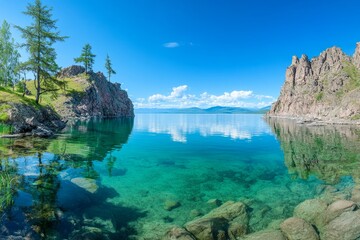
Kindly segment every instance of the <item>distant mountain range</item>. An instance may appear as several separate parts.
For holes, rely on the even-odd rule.
[[[261,108],[246,108],[234,107],[230,107],[214,106],[216,107],[212,107],[204,109],[195,107],[189,108],[163,108],[165,109],[157,108],[143,108],[135,109],[135,113],[154,113],[181,114],[262,114],[267,112],[270,110],[271,106],[269,106]]]

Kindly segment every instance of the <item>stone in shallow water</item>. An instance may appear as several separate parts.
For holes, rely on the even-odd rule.
[[[80,177],[76,178],[70,179],[72,180],[70,181],[79,187],[82,188],[87,191],[91,193],[95,193],[98,189],[99,188],[97,184],[96,185],[96,180],[88,178],[85,178]]]
[[[185,228],[197,238],[195,239],[212,240],[225,240],[226,236],[222,237],[225,232],[227,229],[228,221],[224,218],[219,217],[215,217],[213,218],[200,218],[186,224]]]
[[[247,235],[242,239],[245,240],[286,240],[286,239],[280,230],[264,230],[251,234]]]
[[[294,210],[294,216],[297,217],[301,218],[312,224],[315,224],[315,221],[318,216],[326,210],[327,206],[326,202],[322,200],[318,199],[308,199],[310,200],[306,200],[298,205]]]
[[[177,227],[174,227],[168,231],[163,239],[164,240],[195,240],[195,239],[192,234],[185,230],[185,229]]]
[[[170,200],[166,200],[164,204],[164,209],[168,211],[170,211],[181,206],[180,202],[178,201]]]
[[[342,213],[352,211],[357,207],[355,203],[351,201],[343,200],[338,200],[333,203],[327,207],[326,211],[323,212],[319,217],[316,222],[316,227],[321,228],[327,224],[334,219],[341,215]]]
[[[340,216],[336,218],[327,225],[325,226],[323,231],[321,235],[321,239],[332,240],[350,240],[359,239],[360,237],[360,211],[349,211],[341,214]]]
[[[185,224],[185,228],[194,235],[197,239],[212,240],[217,240],[228,239],[228,235],[232,239],[236,239],[246,234],[248,226],[248,217],[246,209],[246,205],[241,202],[228,201],[219,207],[213,210],[204,216],[200,218],[194,220]]]
[[[217,207],[221,205],[222,201],[218,199],[211,199],[206,202],[209,204],[209,205]]]
[[[314,228],[308,223],[304,220],[300,218],[292,217],[293,218],[289,218],[283,222],[280,226],[281,230],[284,234],[287,239],[290,240],[319,240],[319,237]]]

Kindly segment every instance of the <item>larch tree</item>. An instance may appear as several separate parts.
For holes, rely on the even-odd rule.
[[[73,60],[77,63],[83,63],[85,68],[85,72],[87,73],[87,72],[92,70],[92,67],[94,63],[94,59],[96,56],[91,52],[92,48],[90,44],[85,44],[85,46],[83,47],[81,55]]]
[[[40,97],[42,93],[50,92],[54,98],[57,96],[57,92],[65,83],[56,79],[55,75],[60,69],[56,62],[56,57],[57,55],[53,44],[59,41],[63,41],[68,37],[61,36],[57,29],[56,22],[58,21],[52,19],[52,8],[43,5],[40,0],[35,0],[35,4],[29,4],[26,11],[22,13],[31,17],[32,21],[30,25],[25,27],[16,26],[20,31],[26,42],[23,45],[29,53],[29,59],[23,63],[24,68],[34,73],[35,81],[34,81],[36,92],[36,103],[39,104]]]
[[[19,65],[19,61],[20,55],[17,49],[16,43],[12,37],[10,29],[10,25],[4,20],[2,25],[0,29],[0,84],[4,86],[8,86],[16,84],[17,80],[17,75],[18,77],[17,70]]]
[[[109,55],[107,55],[105,62],[105,67],[107,71],[108,76],[108,80],[110,83],[111,76],[112,74],[116,74],[116,73],[112,67],[112,65]]]

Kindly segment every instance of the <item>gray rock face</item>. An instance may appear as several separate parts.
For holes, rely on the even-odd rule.
[[[78,75],[85,72],[84,68],[77,66],[71,66],[73,67],[66,68],[61,71],[60,76],[70,78],[79,85],[87,86],[83,92],[76,92],[67,96],[67,98],[63,105],[58,107],[56,110],[63,118],[72,117],[83,117],[87,118],[92,117],[133,117],[134,115],[133,105],[128,96],[126,91],[122,90],[119,83],[110,83],[101,72],[95,73],[91,72],[86,75]]]
[[[63,78],[67,78],[76,76],[80,74],[85,73],[85,68],[81,66],[75,65],[62,69],[58,75],[58,77]]]
[[[302,55],[300,59],[294,56],[291,64],[286,71],[285,81],[278,99],[273,105],[268,114],[270,116],[292,117],[299,118],[338,121],[352,121],[360,119],[360,44],[358,43],[354,56],[350,57],[343,53],[341,49],[336,47],[329,48],[310,61],[306,55]]]
[[[314,228],[308,223],[302,219],[300,218],[293,217],[284,221],[280,226],[281,230],[284,234],[287,239],[290,240],[317,240],[320,238],[319,237]]]
[[[332,240],[352,240],[359,239],[360,237],[360,211],[351,211],[349,212],[345,212],[325,226],[323,233],[321,235],[321,239]]]
[[[50,108],[42,107],[37,107],[25,104],[17,103],[7,103],[12,107],[8,110],[9,116],[8,124],[12,125],[12,133],[17,134],[23,133],[27,133],[30,135],[42,137],[48,137],[52,136],[55,132],[59,131],[65,127],[65,122],[61,121],[60,117]]]

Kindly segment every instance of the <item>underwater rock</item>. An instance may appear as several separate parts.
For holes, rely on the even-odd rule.
[[[170,200],[166,200],[164,204],[164,209],[168,211],[170,211],[181,206],[180,202],[178,201]]]
[[[247,225],[241,224],[234,222],[236,223],[231,223],[229,227],[228,228],[228,235],[230,240],[236,240],[240,237],[245,235],[247,232]]]
[[[98,189],[99,188],[97,184],[96,185],[96,180],[88,178],[85,178],[80,177],[76,178],[70,179],[72,180],[70,181],[79,187],[82,188],[87,191],[91,193],[95,193]]]
[[[206,218],[203,217],[187,223],[185,226],[186,229],[196,237],[196,239],[207,240],[226,240],[226,236],[223,236],[223,234],[227,229],[228,225],[228,221],[224,218],[220,217]]]
[[[345,212],[349,212],[354,211],[357,206],[354,202],[346,200],[338,200],[328,206],[325,212],[319,216],[319,220],[316,221],[316,227],[321,228]]]
[[[352,190],[351,197],[351,201],[355,202],[356,203],[360,203],[360,187],[358,186],[357,186]]]
[[[202,215],[202,214],[199,210],[195,209],[194,209],[190,211],[190,217],[193,218],[197,217]]]
[[[162,239],[165,240],[195,240],[195,239],[192,234],[187,231],[186,229],[178,227],[175,227],[171,229],[166,233],[164,238]]]
[[[230,237],[230,239],[235,239],[247,233],[249,218],[246,209],[246,205],[241,202],[228,201],[219,207],[211,211],[207,214],[200,218],[194,220],[185,224],[185,228],[194,235],[197,239],[212,240],[212,239],[216,240],[227,239]]]
[[[321,239],[332,240],[350,240],[359,239],[360,237],[360,211],[349,211],[343,213],[338,217],[336,218],[327,225],[325,226],[323,231],[321,235]]]
[[[241,239],[246,240],[286,240],[286,239],[280,230],[264,230],[251,234],[247,235],[243,238]]]
[[[222,201],[218,199],[211,199],[206,202],[209,204],[209,205],[218,207],[219,206],[222,204]]]
[[[294,216],[297,217],[301,218],[314,225],[316,221],[315,221],[317,217],[327,209],[327,205],[325,201],[318,199],[308,199],[296,206],[294,210]]]
[[[280,226],[281,230],[284,234],[287,239],[290,240],[319,240],[319,237],[315,230],[311,225],[301,218],[291,217],[284,221]]]
[[[103,233],[101,229],[94,227],[85,226],[80,230],[74,232],[70,238],[70,240],[107,240],[110,238],[105,234]]]

